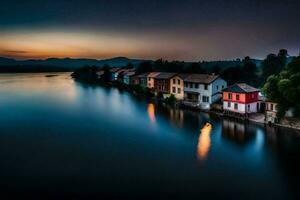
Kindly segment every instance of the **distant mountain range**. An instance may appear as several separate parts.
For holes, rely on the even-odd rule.
[[[0,70],[4,68],[13,67],[11,66],[17,67],[21,67],[23,66],[25,68],[29,66],[32,67],[37,66],[47,68],[51,67],[67,69],[72,70],[79,68],[85,65],[94,65],[100,67],[104,66],[106,64],[117,67],[124,66],[125,66],[129,63],[136,65],[143,61],[144,60],[135,59],[131,59],[124,57],[117,57],[109,59],[100,60],[94,59],[88,59],[82,58],[84,59],[64,58],[50,58],[43,60],[19,60],[8,58],[0,57]]]
[[[114,67],[120,67],[125,66],[129,63],[131,63],[135,66],[142,62],[147,60],[136,59],[132,59],[124,57],[118,57],[107,59],[100,60],[94,59],[88,59],[84,58],[80,59],[72,58],[50,58],[42,60],[43,59],[36,60],[32,59],[28,60],[18,60],[10,58],[0,57],[0,72],[43,72],[66,71],[72,71],[85,65],[101,67],[107,64]],[[235,60],[231,61],[217,61],[201,62],[201,64],[204,68],[208,69],[217,65],[223,69],[241,64],[241,60]],[[261,65],[262,60],[252,59],[253,63],[254,61],[258,67]],[[288,60],[290,61],[292,58],[291,56]],[[186,62],[187,65],[192,62]]]

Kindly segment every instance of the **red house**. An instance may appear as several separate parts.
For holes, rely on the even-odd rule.
[[[254,113],[258,112],[259,108],[258,98],[259,90],[259,89],[253,87],[246,84],[235,84],[231,86],[230,86],[223,90],[223,108],[225,112],[233,112],[243,114]]]

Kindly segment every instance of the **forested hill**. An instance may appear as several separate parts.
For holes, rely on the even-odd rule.
[[[229,67],[233,67],[238,66],[243,64],[243,61],[239,59],[235,60],[223,61],[211,61],[207,62],[205,61],[201,62],[201,66],[206,69],[208,69],[208,70],[217,66],[221,69],[223,70],[229,68]],[[262,60],[255,59],[251,59],[252,62],[256,64],[257,67],[260,67]]]
[[[117,57],[109,59],[100,60],[94,59],[88,59],[84,58],[80,59],[68,58],[50,58],[42,60],[18,60],[4,57],[0,57],[0,73],[11,72],[42,72],[65,71],[73,71],[85,65],[101,67],[108,65],[112,67],[122,67],[126,66],[131,63],[135,67],[146,61],[155,64],[157,61],[134,59],[123,57]],[[197,63],[201,65],[201,68],[205,69],[208,71],[213,71],[213,69],[217,67],[220,70],[224,70],[231,67],[234,67],[243,65],[243,61],[239,59],[234,60],[216,61],[202,61]],[[261,66],[262,60],[255,59],[251,59],[252,62],[255,63],[258,68]],[[179,63],[184,66],[188,66],[194,63],[190,62],[185,62],[175,61],[175,63]],[[288,63],[292,58],[293,57],[288,57]]]
[[[100,60],[92,59],[88,59],[82,58],[84,59],[62,58],[63,59],[57,58],[52,58],[41,60],[19,60],[8,58],[0,57],[0,72],[19,72],[34,71],[32,72],[39,71],[37,72],[44,71],[73,71],[85,65],[101,67],[107,64],[111,66],[119,67],[124,66],[130,63],[137,65],[144,60],[125,58],[127,57],[117,57],[109,59]]]

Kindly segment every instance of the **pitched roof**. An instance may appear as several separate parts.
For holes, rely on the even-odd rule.
[[[223,90],[223,91],[228,92],[244,93],[259,92],[260,90],[244,83],[238,83],[240,84],[235,84],[228,87]]]
[[[149,74],[150,73],[146,73],[138,75],[138,78],[147,78]]]
[[[188,82],[199,83],[209,84],[211,83],[218,78],[220,77],[218,75],[204,74],[188,74],[184,79],[184,81]]]
[[[150,78],[155,78],[158,74],[159,76],[160,72],[152,72],[148,74],[149,79]]]
[[[155,78],[156,79],[169,79],[176,75],[178,73],[172,73],[162,72],[158,74]]]
[[[128,76],[132,76],[135,75],[136,72],[134,71],[128,71],[124,72],[124,75]]]
[[[175,75],[177,76],[184,80],[184,79],[188,78],[191,74],[179,74]]]
[[[119,71],[121,69],[119,68],[111,68],[110,71],[111,72],[113,73]]]
[[[120,74],[124,75],[128,72],[130,72],[130,70],[128,69],[119,69],[117,72]]]

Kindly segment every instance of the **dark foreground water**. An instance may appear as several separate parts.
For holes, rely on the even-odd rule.
[[[300,174],[300,138],[295,131],[288,130],[275,130],[271,128],[266,129],[262,126],[248,124],[222,119],[205,114],[167,108],[136,99],[128,93],[113,89],[86,86],[75,82],[69,78],[69,74],[61,74],[55,77],[45,77],[45,74],[8,74],[0,76],[0,199],[18,197],[30,197],[42,199],[46,197],[60,198],[64,197],[89,199],[93,198],[150,199],[211,199],[216,198],[225,199],[288,199],[299,198]],[[206,122],[210,122],[212,127],[204,127]]]

